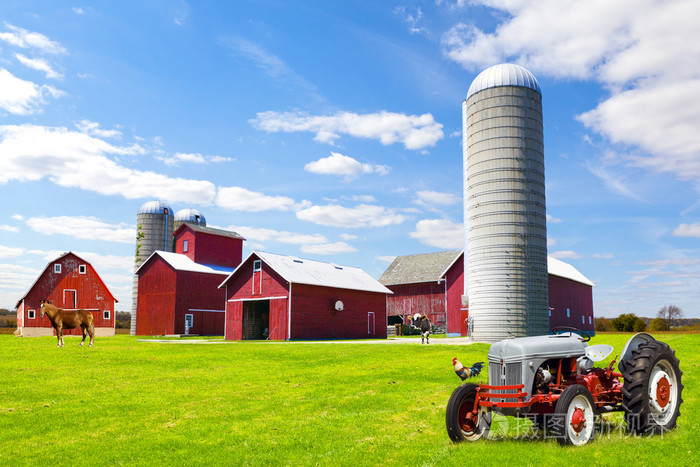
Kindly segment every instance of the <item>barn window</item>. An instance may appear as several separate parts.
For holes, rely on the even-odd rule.
[[[54,266],[54,273],[61,273],[61,264],[59,263],[55,263]]]
[[[582,316],[582,324],[585,324],[585,318],[586,317]]]
[[[29,310],[28,311],[28,318],[31,319],[35,319],[35,310],[31,309]]]
[[[79,274],[86,274],[86,269],[87,271],[86,265],[81,264],[80,266],[79,264]]]
[[[570,318],[570,310],[571,309],[567,308],[567,318]]]
[[[593,317],[589,316],[589,325],[592,324],[592,318]]]
[[[103,313],[103,319],[108,320],[110,319],[110,310],[104,310]]]
[[[261,270],[261,260],[255,260],[253,266],[253,272],[257,272]]]
[[[184,253],[188,252],[188,240],[184,240],[183,243],[183,251]]]

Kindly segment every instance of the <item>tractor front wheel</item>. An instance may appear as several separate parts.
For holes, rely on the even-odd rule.
[[[593,398],[587,388],[581,385],[571,385],[564,390],[557,401],[555,411],[550,420],[550,428],[560,445],[583,445],[594,439],[596,416]]]
[[[460,442],[465,440],[474,441],[488,435],[491,421],[491,411],[487,408],[476,407],[478,412],[474,413],[478,385],[474,384],[466,384],[457,388],[452,394],[447,405],[446,414],[446,424],[448,435],[453,442]]]
[[[629,432],[637,434],[654,433],[661,433],[675,427],[682,399],[681,397],[683,388],[681,381],[682,372],[679,367],[679,361],[675,356],[675,352],[665,343],[658,341],[653,341],[641,345],[632,352],[632,356],[624,366],[623,373],[624,381],[622,390],[623,400],[622,404]]]

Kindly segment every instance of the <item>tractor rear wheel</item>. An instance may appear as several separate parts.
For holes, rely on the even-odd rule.
[[[554,413],[551,417],[549,426],[551,433],[561,445],[583,445],[594,439],[595,433],[596,414],[593,398],[587,388],[581,385],[572,385],[564,389],[557,402]]]
[[[677,418],[680,414],[679,409],[682,402],[682,394],[683,386],[681,382],[682,372],[679,367],[679,361],[675,356],[675,352],[665,343],[658,341],[653,341],[641,345],[632,352],[631,358],[626,361],[622,372],[624,379],[622,391],[623,399],[622,406],[625,412],[625,418],[629,432],[635,434],[660,433],[672,429],[676,424]]]
[[[448,435],[453,442],[460,442],[466,440],[471,441],[475,441],[488,435],[491,422],[491,411],[487,408],[479,408],[476,415],[473,413],[476,397],[478,385],[469,383],[458,387],[452,394],[447,405],[446,412],[446,424]]]

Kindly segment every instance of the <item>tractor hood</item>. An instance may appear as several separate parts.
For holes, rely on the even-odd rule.
[[[492,362],[521,362],[525,360],[559,358],[578,357],[584,355],[587,344],[583,342],[577,337],[559,334],[560,335],[552,335],[507,339],[497,342],[491,346],[488,355],[488,360]]]

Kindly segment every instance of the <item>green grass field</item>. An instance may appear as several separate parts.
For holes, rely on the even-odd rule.
[[[139,342],[133,337],[97,338],[95,348],[78,347],[79,337],[66,338],[66,348],[56,348],[56,338],[20,338],[0,334],[0,440],[0,465],[156,464],[237,465],[386,465],[499,465],[554,465],[564,464],[643,465],[653,464],[697,465],[700,458],[699,335],[656,335],[675,349],[683,372],[684,393],[678,427],[668,434],[651,438],[628,437],[620,414],[606,415],[608,432],[582,448],[562,448],[553,440],[520,438],[513,419],[500,420],[499,427],[509,428],[503,439],[451,444],[445,429],[445,407],[452,391],[461,383],[452,370],[451,359],[457,356],[464,364],[486,359],[488,344],[466,346],[405,344],[390,345],[248,342],[217,344],[164,344]],[[610,343],[619,353],[630,335],[607,334],[594,338],[592,343]],[[487,381],[486,371],[477,380]]]

